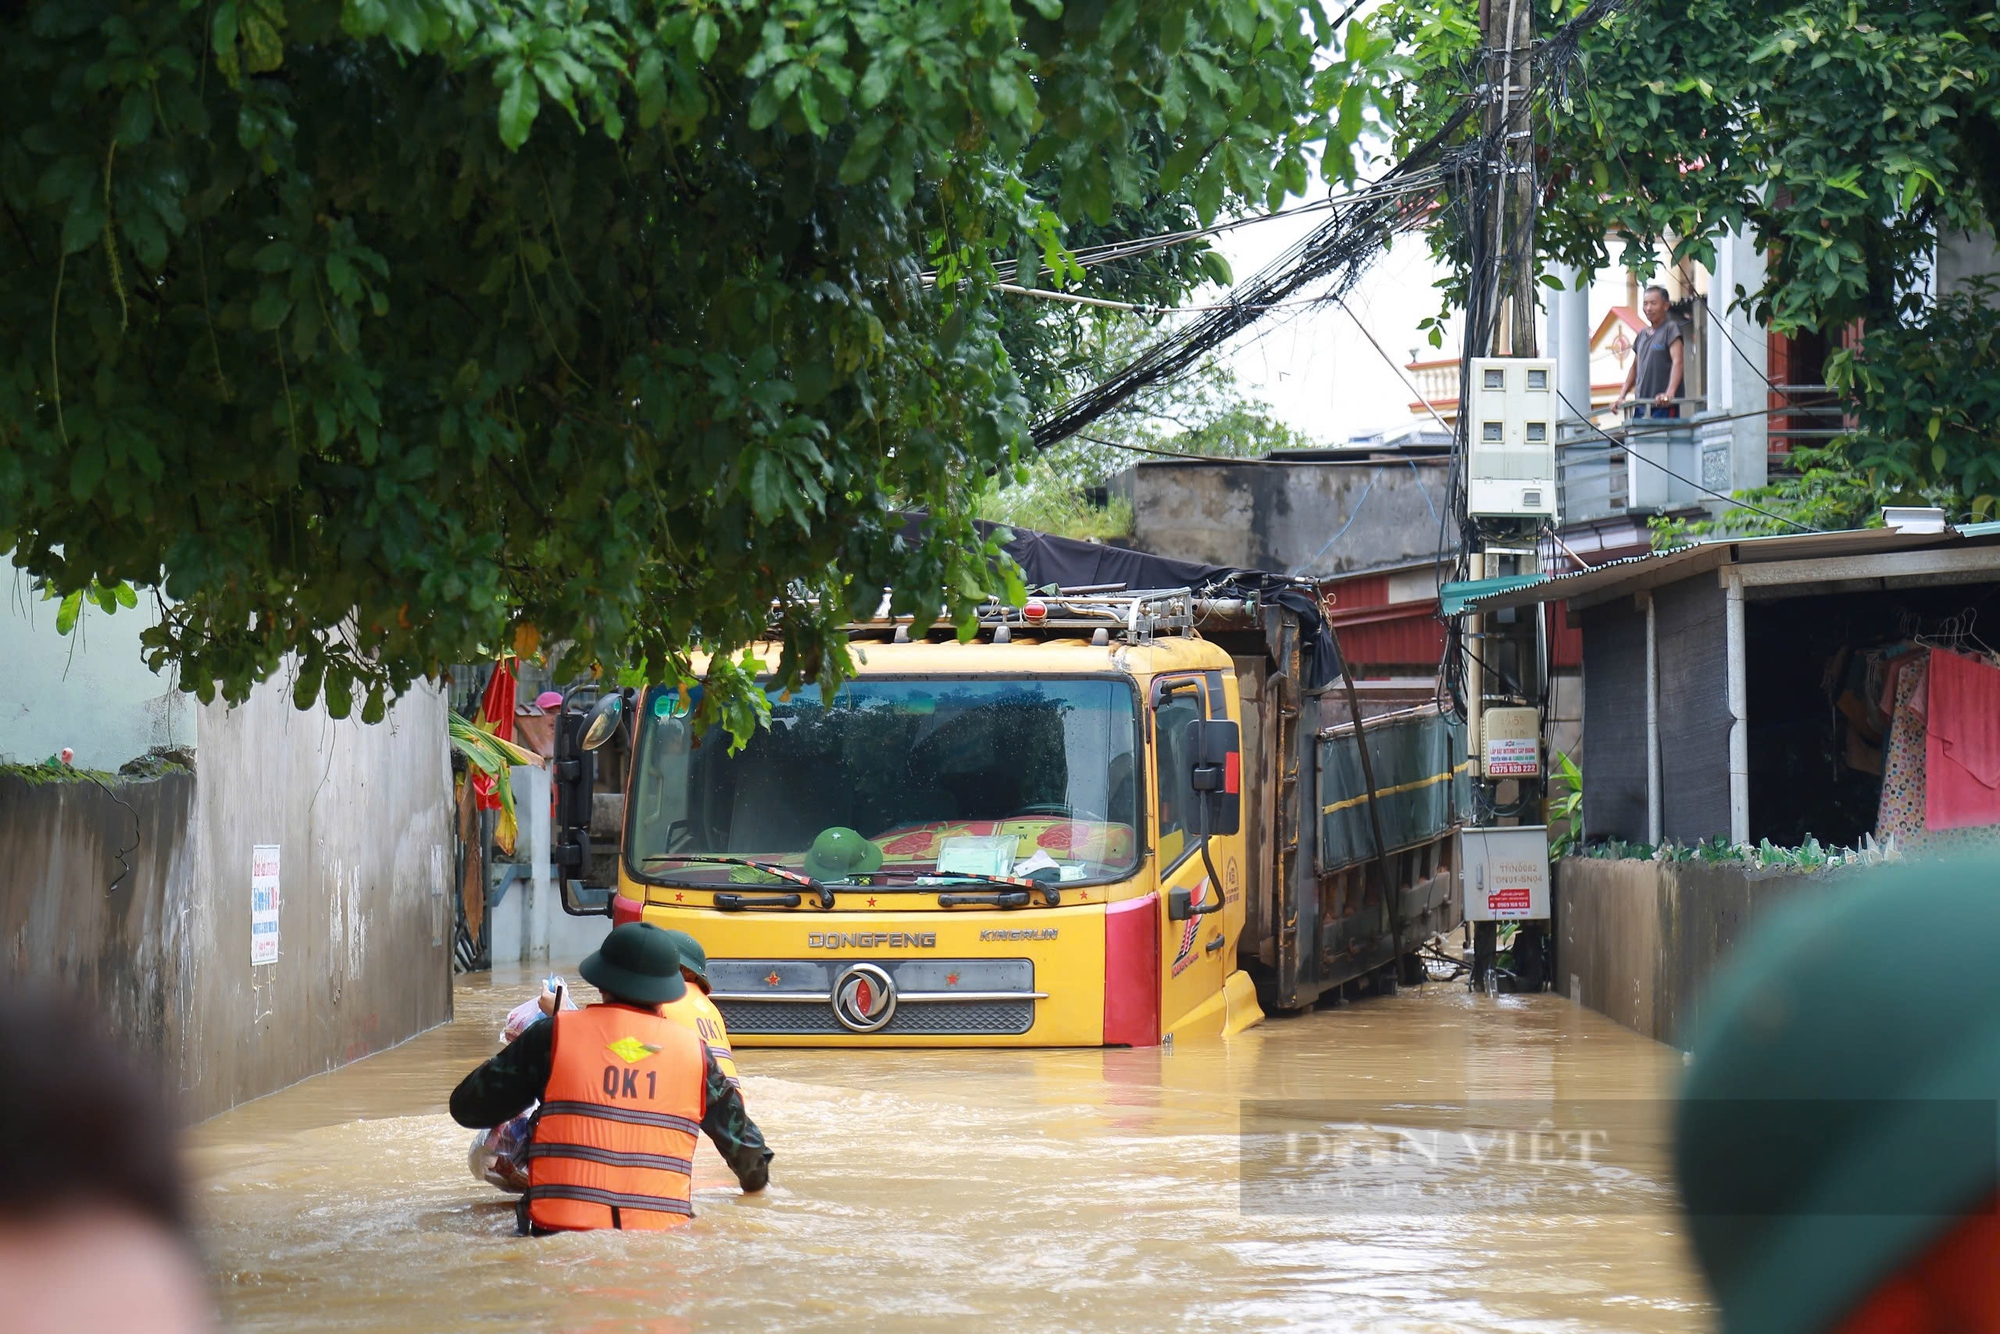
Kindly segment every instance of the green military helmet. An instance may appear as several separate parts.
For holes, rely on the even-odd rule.
[[[598,950],[587,956],[579,966],[579,973],[600,991],[625,1000],[653,1006],[679,1000],[686,994],[686,984],[681,971],[681,957],[668,931],[646,922],[618,925],[605,938]]]
[[[674,944],[678,952],[683,973],[692,977],[705,995],[713,990],[707,974],[707,962],[704,948],[695,937],[684,931],[668,928],[663,932]]]
[[[828,827],[817,836],[804,858],[803,871],[816,880],[837,881],[877,870],[883,865],[883,854],[878,846],[850,827]]]
[[[1740,945],[1704,1007],[1675,1123],[1675,1160],[1691,1240],[1721,1308],[1723,1334],[1817,1334],[1833,1328],[1881,1284],[1991,1200],[2000,1182],[2000,980],[1990,953],[2000,934],[2000,861],[1898,863],[1832,881],[1803,884]]]

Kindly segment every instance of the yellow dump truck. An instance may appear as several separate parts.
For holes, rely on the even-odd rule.
[[[734,755],[720,733],[698,738],[688,723],[695,697],[659,687],[630,696],[632,749],[612,918],[683,928],[705,943],[715,999],[741,1045],[1139,1045],[1239,1031],[1264,1017],[1260,1004],[1303,1006],[1328,987],[1406,963],[1423,942],[1458,921],[1449,852],[1455,788],[1451,732],[1436,715],[1375,723],[1367,735],[1383,789],[1370,813],[1352,733],[1317,726],[1332,646],[1310,584],[1230,585],[1145,591],[1052,588],[1020,607],[989,607],[977,640],[888,620],[851,627],[857,673],[828,704],[816,689],[772,700],[771,724]],[[1373,837],[1386,809],[1392,834],[1378,847]]]

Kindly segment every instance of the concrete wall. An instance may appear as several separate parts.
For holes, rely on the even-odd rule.
[[[450,1017],[451,844],[453,816],[445,702],[440,691],[420,688],[399,702],[384,722],[371,726],[293,707],[285,681],[274,679],[235,710],[211,705],[200,710],[197,749],[197,870],[216,964],[200,972],[193,1008],[220,1026],[201,1038],[207,1059],[186,1083],[201,1109],[223,1108],[385,1048]],[[252,847],[276,843],[281,849],[280,959],[271,965],[250,966],[250,882]]]
[[[1135,512],[1132,545],[1141,551],[1204,563],[1329,576],[1435,558],[1438,547],[1438,513],[1444,502],[1445,469],[1442,463],[1246,462],[1238,463],[1143,463],[1111,479],[1113,490],[1129,499]]]
[[[1768,405],[1768,331],[1751,320],[1748,309],[1731,309],[1738,288],[1755,293],[1765,280],[1765,263],[1752,234],[1726,231],[1716,242],[1716,266],[1708,285],[1704,332],[1707,344],[1706,385],[1689,389],[1706,393],[1705,421],[1698,428],[1701,446],[1698,481],[1714,491],[1731,492],[1763,486],[1768,480],[1768,418],[1757,414]],[[1723,502],[1704,495],[1696,500],[1716,514],[1727,508]]]
[[[94,997],[134,1042],[165,1055],[187,1115],[197,1119],[394,1044],[450,1017],[450,780],[443,697],[436,691],[415,691],[375,727],[293,709],[285,681],[260,686],[242,708],[196,710],[197,773],[101,788],[89,782],[37,785],[0,775],[0,963],[9,973],[52,975]],[[276,843],[280,852],[280,956],[274,964],[251,965],[251,848]],[[120,850],[131,843],[132,875],[111,893]]]
[[[35,763],[70,746],[78,766],[110,770],[156,746],[181,746],[193,741],[194,721],[190,698],[175,688],[173,679],[150,672],[142,659],[138,636],[158,619],[150,600],[112,615],[87,605],[72,636],[59,636],[53,630],[58,603],[41,600],[18,570],[0,581],[0,662],[0,763]]]
[[[1573,999],[1647,1036],[1685,1048],[1700,1021],[1703,998],[1712,975],[1757,917],[1796,892],[1813,892],[1820,879],[1786,871],[1756,871],[1730,864],[1567,858],[1557,865],[1554,912],[1556,940],[1555,986]]]
[[[599,947],[613,925],[608,916],[576,917],[561,910],[552,885],[546,893],[537,893],[530,880],[513,883],[491,913],[490,940],[491,958],[497,966],[518,961],[538,971],[568,968]]]
[[[201,964],[205,904],[195,891],[192,850],[195,779],[187,774],[113,786],[116,796],[90,782],[31,784],[18,776],[0,773],[0,975],[49,977],[94,998],[113,1028],[143,1050],[175,1052],[188,1025],[183,982]],[[131,871],[120,879],[122,850]]]

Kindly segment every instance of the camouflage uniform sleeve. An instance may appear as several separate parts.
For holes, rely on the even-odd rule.
[[[465,1077],[451,1094],[449,1108],[454,1121],[469,1128],[487,1128],[505,1123],[542,1096],[552,1071],[553,1021],[545,1017],[526,1029],[519,1037]]]
[[[762,1190],[768,1181],[770,1160],[773,1156],[756,1124],[750,1118],[740,1095],[723,1073],[713,1053],[704,1046],[707,1093],[703,1129],[724,1160],[732,1169],[746,1193]]]

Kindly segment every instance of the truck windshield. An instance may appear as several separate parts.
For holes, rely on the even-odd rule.
[[[1138,861],[1134,688],[1123,678],[1020,679],[871,679],[845,684],[829,708],[815,689],[772,704],[771,725],[734,756],[719,730],[696,742],[677,694],[657,691],[644,703],[626,846],[628,868],[643,879],[698,885],[769,880],[753,869],[676,860],[712,856],[752,858],[798,868],[826,883],[865,881],[888,885],[937,874],[1017,875],[1064,881],[1099,881],[1127,875]]]

